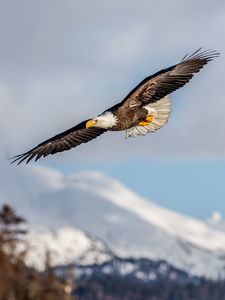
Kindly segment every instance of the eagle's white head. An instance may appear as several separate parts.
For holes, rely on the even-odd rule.
[[[106,111],[106,112],[100,115],[93,119],[87,121],[86,124],[86,128],[95,127],[103,128],[106,129],[111,128],[116,125],[117,121],[117,117],[111,112],[110,111]]]

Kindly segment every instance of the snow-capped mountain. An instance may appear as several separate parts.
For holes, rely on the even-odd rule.
[[[27,217],[32,226],[33,230],[30,234],[34,256],[29,257],[29,263],[37,263],[37,259],[43,259],[43,246],[52,249],[55,254],[53,261],[55,264],[71,262],[75,259],[79,259],[83,264],[97,261],[104,262],[111,258],[111,252],[122,258],[132,257],[136,259],[143,258],[154,260],[165,260],[170,264],[193,275],[217,278],[225,275],[224,269],[225,263],[225,233],[213,228],[205,222],[170,211],[159,206],[152,202],[141,197],[130,190],[117,181],[99,172],[87,172],[66,176],[56,171],[38,167],[20,169],[20,174],[11,174],[12,170],[6,170],[0,179],[0,201],[11,203],[17,210]]]

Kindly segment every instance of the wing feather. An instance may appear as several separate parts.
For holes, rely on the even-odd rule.
[[[22,154],[16,156],[11,159],[13,159],[12,163],[17,162],[18,165],[22,163],[25,159],[28,164],[33,158],[36,161],[42,157],[46,157],[48,155],[53,154],[67,150],[69,150],[83,143],[88,142],[102,134],[106,131],[106,129],[94,127],[86,128],[86,121],[84,121],[70,129],[58,134],[51,138],[41,143],[32,149]]]
[[[177,64],[171,67],[162,70],[146,78],[128,94],[124,100],[119,104],[121,105],[126,104],[124,105],[134,106],[135,102],[137,106],[141,106],[149,104],[157,101],[163,98],[188,83],[195,73],[198,73],[203,67],[205,65],[213,59],[219,56],[218,52],[211,50],[201,51],[201,48],[190,55],[187,55]]]

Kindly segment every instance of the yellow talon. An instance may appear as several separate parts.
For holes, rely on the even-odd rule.
[[[137,124],[140,126],[146,126],[150,124],[152,122],[141,121]]]
[[[149,123],[153,122],[154,118],[152,115],[150,115],[146,117],[145,121],[149,122]]]
[[[144,121],[140,121],[138,124],[140,126],[148,126],[154,119],[155,118],[151,115],[150,115],[146,117]]]

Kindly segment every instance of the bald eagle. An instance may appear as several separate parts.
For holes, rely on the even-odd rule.
[[[218,56],[218,52],[210,50],[201,51],[201,47],[191,55],[187,55],[177,64],[162,70],[146,78],[140,83],[119,103],[113,106],[94,118],[86,120],[75,126],[41,143],[32,149],[22,154],[13,157],[12,163],[16,162],[19,164],[26,160],[26,164],[35,157],[35,161],[42,157],[73,148],[79,145],[90,141],[107,131],[125,131],[125,137],[127,138],[154,132],[162,127],[167,123],[171,110],[171,103],[168,95],[187,84],[195,73],[199,72],[201,68],[214,58]]]

